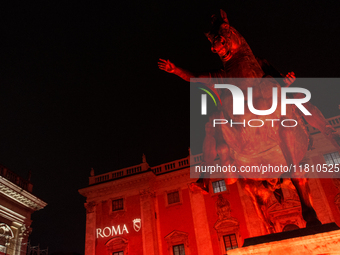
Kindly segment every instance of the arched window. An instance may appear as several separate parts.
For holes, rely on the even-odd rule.
[[[4,223],[0,223],[0,252],[4,252],[3,253],[7,252],[5,247],[10,245],[10,239],[14,238],[14,235],[12,230],[8,225]]]

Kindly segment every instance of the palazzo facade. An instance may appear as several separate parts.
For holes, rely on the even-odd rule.
[[[92,168],[89,180],[89,186],[79,190],[80,194],[86,197],[86,218],[85,255],[205,255],[209,254],[224,255],[230,250],[242,247],[245,239],[266,234],[266,230],[258,216],[249,196],[242,187],[242,179],[231,185],[226,185],[224,179],[214,179],[210,180],[209,194],[204,194],[198,189],[193,189],[189,186],[197,180],[190,178],[190,168],[200,164],[202,160],[202,154],[192,156],[189,151],[188,156],[184,158],[156,166],[149,166],[144,155],[141,164],[113,171],[105,174],[95,175]],[[302,219],[301,208],[298,196],[295,190],[291,188],[282,188],[283,200],[280,204],[273,194],[268,203],[262,209],[273,223],[276,233],[306,227],[306,222]],[[334,222],[340,227],[340,179],[324,179],[310,178],[309,183],[313,205],[322,224]],[[308,160],[314,164],[340,164],[340,158],[339,153],[324,136],[309,125],[308,129],[314,139],[315,149],[308,152]],[[336,130],[340,130],[340,115],[327,120]]]
[[[31,215],[33,212],[44,208],[47,204],[43,201],[32,194],[33,185],[27,180],[22,178],[8,169],[0,165],[0,254],[17,255],[26,255],[28,237],[32,230],[30,226],[32,222]]]

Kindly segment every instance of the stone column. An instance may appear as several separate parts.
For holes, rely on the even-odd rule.
[[[155,217],[155,211],[154,202],[155,194],[147,190],[140,191],[140,200],[142,225],[143,251],[143,255],[159,255],[158,251],[157,232]]]
[[[159,217],[159,206],[157,197],[156,195],[154,200],[155,204],[155,216],[157,231],[157,237],[158,249],[158,253],[161,254],[162,254],[163,249],[162,248],[162,244],[161,227]]]
[[[19,228],[18,240],[17,243],[18,250],[16,251],[16,255],[21,255],[26,254],[27,246],[28,237],[32,231],[33,230],[29,227],[27,228],[26,226],[29,224],[25,223]]]
[[[197,189],[192,190],[190,189],[190,200],[192,212],[194,227],[197,246],[198,255],[203,255],[212,254],[213,250],[211,239],[211,235],[210,233],[206,210],[204,198],[201,190]]]
[[[85,246],[85,255],[95,255],[95,250],[96,238],[95,234],[96,228],[96,206],[95,202],[91,202],[89,203],[85,203],[84,205],[86,209],[86,227]]]

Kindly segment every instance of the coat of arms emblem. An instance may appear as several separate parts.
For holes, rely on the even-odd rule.
[[[136,232],[138,232],[141,228],[141,219],[139,218],[137,218],[133,220],[133,227]]]

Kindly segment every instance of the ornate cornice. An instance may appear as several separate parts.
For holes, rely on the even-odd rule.
[[[45,202],[23,189],[4,178],[0,177],[0,194],[4,196],[9,198],[9,199],[17,202],[30,209],[34,210],[34,211],[42,209],[48,204]]]
[[[0,206],[0,216],[5,218],[11,221],[21,223],[27,222],[27,218],[24,216],[9,209],[1,205]]]

